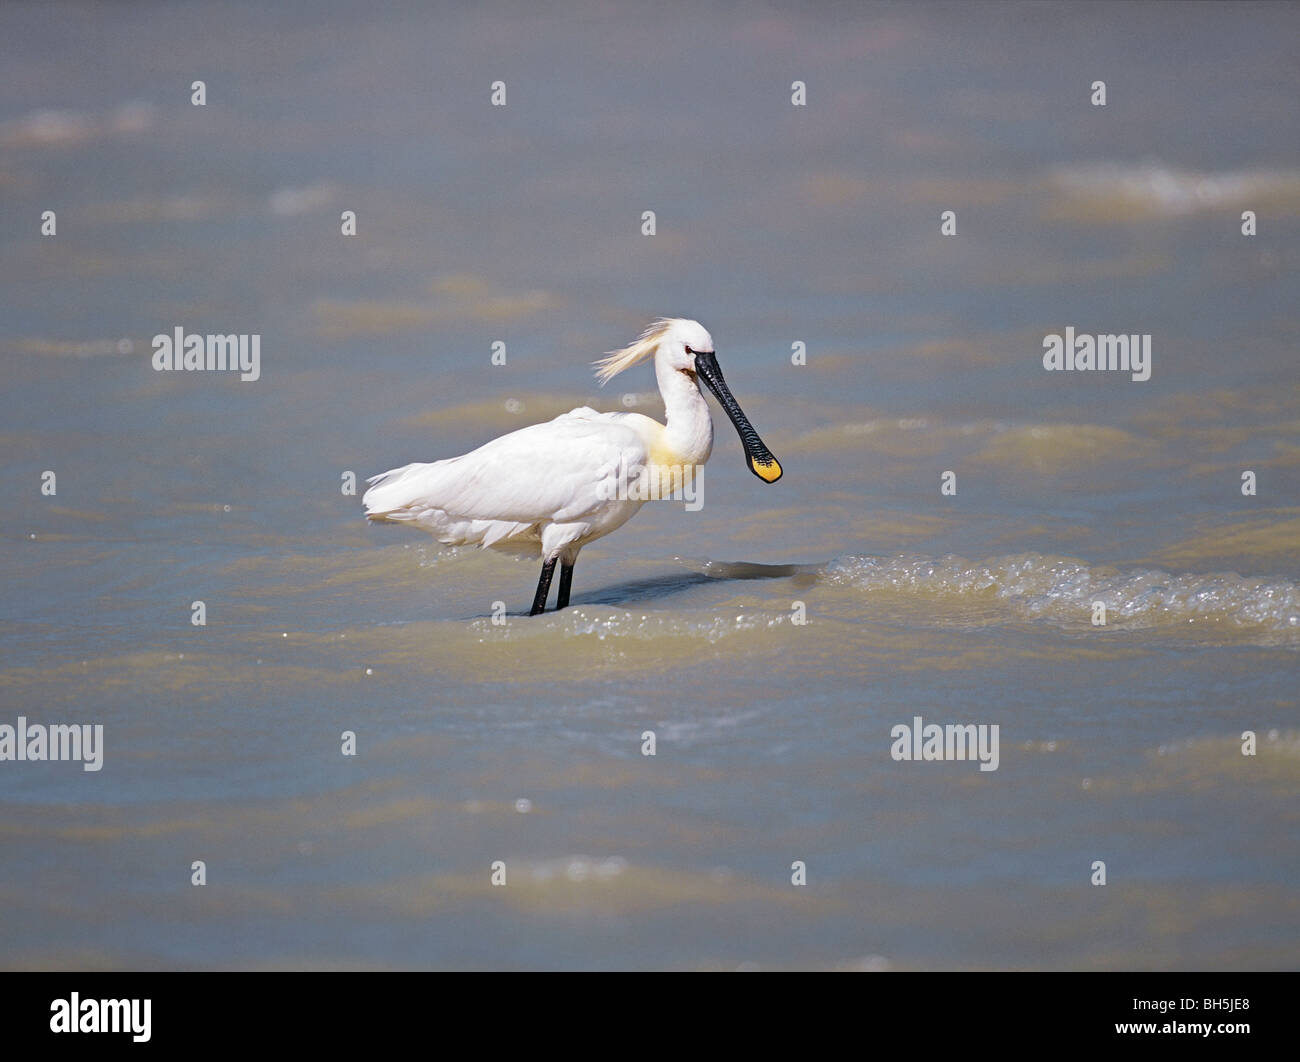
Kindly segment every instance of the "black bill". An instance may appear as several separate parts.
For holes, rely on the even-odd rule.
[[[735,426],[746,454],[751,471],[766,483],[773,483],[782,476],[781,466],[762,441],[727,386],[717,362],[715,353],[698,353],[694,354],[697,374],[715,396]]]

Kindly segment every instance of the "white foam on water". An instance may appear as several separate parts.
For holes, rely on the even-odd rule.
[[[680,637],[714,644],[730,635],[777,627],[788,622],[788,614],[753,610],[731,610],[722,615],[683,614],[676,612],[645,610],[625,610],[604,606],[576,606],[559,613],[548,613],[549,622],[525,624],[495,625],[490,619],[478,618],[470,624],[471,629],[489,639],[552,638],[557,630],[564,638],[588,638],[600,641],[622,638],[653,641],[665,638]]]
[[[1091,627],[1094,601],[1105,603],[1107,624],[1139,629],[1186,625],[1218,626],[1279,633],[1294,632],[1300,640],[1300,586],[1282,579],[1250,578],[1231,573],[1175,574],[1142,567],[1126,571],[1086,564],[1074,559],[1024,553],[975,562],[953,555],[936,558],[904,555],[892,558],[848,556],[829,563],[821,576],[824,583],[855,586],[867,591],[892,591],[910,597],[930,596],[978,605],[996,604],[1029,619],[1041,619],[1069,627]]]

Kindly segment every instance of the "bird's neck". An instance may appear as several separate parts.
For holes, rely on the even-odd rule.
[[[661,363],[656,363],[656,377],[665,405],[666,422],[664,442],[680,464],[703,464],[710,456],[713,440],[713,428],[708,406],[695,380],[680,371]]]

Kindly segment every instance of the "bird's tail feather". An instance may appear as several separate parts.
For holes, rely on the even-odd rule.
[[[407,502],[403,500],[403,493],[400,488],[403,480],[414,471],[428,467],[428,464],[412,463],[407,465],[378,474],[367,479],[368,489],[362,497],[362,503],[366,510],[365,515],[372,520],[400,520],[404,518],[400,513],[406,506]]]

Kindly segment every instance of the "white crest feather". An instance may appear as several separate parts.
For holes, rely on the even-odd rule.
[[[624,348],[609,352],[595,362],[597,378],[602,385],[621,372],[653,356],[668,330],[676,323],[676,319],[668,318],[661,318],[649,326],[634,343]]]

